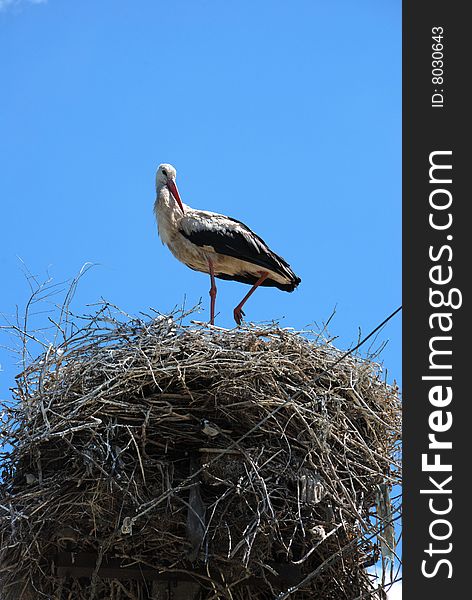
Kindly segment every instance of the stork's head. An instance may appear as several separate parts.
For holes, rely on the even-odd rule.
[[[158,191],[163,187],[167,187],[170,192],[177,203],[182,213],[184,213],[184,209],[176,184],[176,170],[171,164],[164,163],[159,166],[156,175],[156,188]]]

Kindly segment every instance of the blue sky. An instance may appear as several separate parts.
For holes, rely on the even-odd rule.
[[[0,109],[1,220],[0,271],[0,311],[9,319],[27,300],[29,291],[21,260],[41,281],[50,274],[58,283],[74,276],[85,262],[97,263],[80,282],[73,307],[77,313],[103,296],[131,314],[153,307],[165,313],[185,299],[188,307],[203,299],[202,320],[209,318],[209,278],[178,263],[160,243],[152,213],[155,169],[161,161],[175,164],[182,200],[192,206],[225,213],[245,222],[287,260],[303,281],[293,295],[269,288],[259,290],[247,303],[246,318],[255,321],[278,319],[282,325],[298,328],[327,319],[336,305],[330,331],[344,349],[373,328],[401,303],[401,10],[400,1],[258,1],[176,0],[172,2],[111,0],[71,2],[58,1],[0,0],[0,52],[2,57]],[[218,281],[217,325],[233,327],[232,310],[249,288],[239,283]],[[378,340],[390,340],[382,355],[390,380],[400,380],[400,320],[398,316],[382,332]],[[1,348],[0,396],[5,398],[17,368],[12,352]],[[2,334],[0,344],[10,343]]]
[[[269,288],[259,290],[247,303],[247,318],[256,322],[278,319],[282,325],[300,329],[326,320],[337,307],[329,330],[343,349],[371,330],[401,303],[401,0],[295,0],[291,2],[272,0],[154,0],[122,1],[0,0],[0,166],[0,301],[1,325],[14,318],[17,305],[21,313],[29,294],[24,265],[41,281],[51,275],[57,283],[74,277],[85,262],[97,263],[80,281],[73,305],[76,314],[103,297],[132,314],[153,307],[165,313],[185,300],[188,307],[203,300],[202,321],[209,317],[209,278],[178,263],[160,243],[152,213],[155,169],[161,161],[175,164],[182,200],[192,206],[225,213],[247,223],[290,263],[303,282],[292,295]],[[381,333],[376,342],[389,341],[382,355],[389,381],[401,381],[401,320],[398,315]],[[233,327],[232,309],[249,289],[241,284],[218,281],[217,325]],[[8,398],[18,359],[7,347],[0,347],[0,398]],[[6,333],[0,331],[0,345],[14,345]]]

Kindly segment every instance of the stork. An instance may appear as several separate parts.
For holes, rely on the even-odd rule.
[[[211,282],[210,293],[210,324],[214,325],[216,294],[215,278],[238,281],[253,286],[233,311],[235,322],[240,325],[242,321],[244,304],[259,286],[271,286],[291,293],[301,281],[294,273],[287,262],[271,250],[264,241],[241,222],[224,215],[207,211],[194,209],[182,202],[176,183],[176,170],[171,164],[160,164],[156,174],[156,200],[154,204],[154,211],[157,222],[159,237],[177,259],[192,269],[209,274]]]

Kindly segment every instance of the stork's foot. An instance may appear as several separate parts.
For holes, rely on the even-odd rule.
[[[237,306],[234,310],[233,312],[235,321],[238,324],[236,325],[241,325],[243,315],[244,316],[246,315],[240,306]]]

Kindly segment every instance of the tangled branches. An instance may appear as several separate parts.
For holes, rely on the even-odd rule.
[[[365,569],[393,551],[393,519],[389,491],[399,481],[398,444],[400,433],[400,404],[396,390],[382,381],[379,365],[352,355],[333,365],[342,354],[332,344],[276,326],[229,330],[181,325],[181,315],[119,321],[104,307],[34,361],[18,376],[14,408],[7,408],[6,436],[11,446],[4,463],[0,495],[0,585],[6,600],[21,598],[93,599],[162,598],[173,585],[174,597],[216,599],[322,598],[328,599],[382,598]]]

